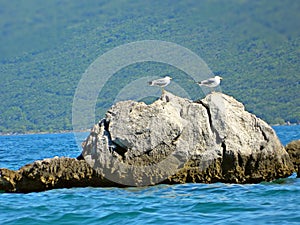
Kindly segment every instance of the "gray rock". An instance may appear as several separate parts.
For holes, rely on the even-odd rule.
[[[215,93],[208,95],[205,99],[195,102],[175,96],[170,93],[165,92],[160,99],[149,105],[142,102],[126,101],[117,103],[107,112],[106,116],[99,124],[95,125],[90,135],[83,144],[83,155],[86,161],[100,174],[110,180],[123,185],[134,186],[152,185],[157,183],[218,182],[250,183],[271,180],[292,174],[293,168],[290,158],[271,127],[263,121],[245,110],[243,105],[231,97],[221,93]]]

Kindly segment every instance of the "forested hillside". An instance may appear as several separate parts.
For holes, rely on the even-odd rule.
[[[161,40],[176,43],[191,50],[200,56],[214,73],[223,76],[222,91],[234,97],[245,104],[246,109],[272,124],[288,122],[300,122],[300,1],[294,0],[255,1],[249,0],[233,0],[143,1],[105,1],[83,1],[65,0],[39,1],[35,0],[0,2],[0,133],[72,130],[72,103],[77,85],[86,69],[97,57],[119,45],[142,40]],[[111,104],[119,91],[126,85],[140,76],[162,75],[171,74],[177,80],[184,75],[182,71],[157,63],[141,63],[123,69],[110,79],[99,96],[96,111],[100,119]],[[199,98],[199,87],[188,88],[192,97]]]

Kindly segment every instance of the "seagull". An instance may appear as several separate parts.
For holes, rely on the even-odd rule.
[[[211,89],[218,86],[223,78],[219,76],[215,76],[214,78],[209,78],[209,79],[198,82],[197,82],[199,86],[206,86],[210,88]]]
[[[148,82],[149,85],[152,86],[158,86],[162,88],[162,94],[164,91],[164,87],[168,85],[170,82],[172,78],[168,76],[167,75],[166,77],[159,79]]]

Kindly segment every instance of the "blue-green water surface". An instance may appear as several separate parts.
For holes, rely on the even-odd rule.
[[[208,184],[158,185],[150,187],[138,188],[82,188],[60,189],[37,193],[21,194],[0,193],[0,224],[128,224],[260,224],[300,224],[300,180],[294,175],[288,178],[275,181],[244,185],[215,183],[216,184]],[[75,143],[73,133],[65,134],[42,134],[11,136],[0,136],[0,167],[6,167],[12,169],[17,169],[23,165],[38,159],[56,156],[63,156],[76,157],[80,152]],[[290,127],[274,127],[280,139],[284,145],[292,140],[300,139],[300,126],[292,126]]]

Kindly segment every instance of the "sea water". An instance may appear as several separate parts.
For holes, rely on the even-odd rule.
[[[0,193],[0,224],[110,224],[237,224],[300,224],[300,179],[296,178],[294,173],[291,177],[270,182],[264,182],[257,184],[248,184],[244,185],[219,183],[211,184],[160,185],[140,188],[81,188],[59,189],[36,193],[18,194]],[[41,134],[6,136],[0,136],[0,167],[15,169],[36,160],[58,156],[76,157],[80,154],[80,150],[77,146],[72,133],[62,134]],[[274,128],[284,146],[292,140],[300,139],[300,126],[279,126]]]

